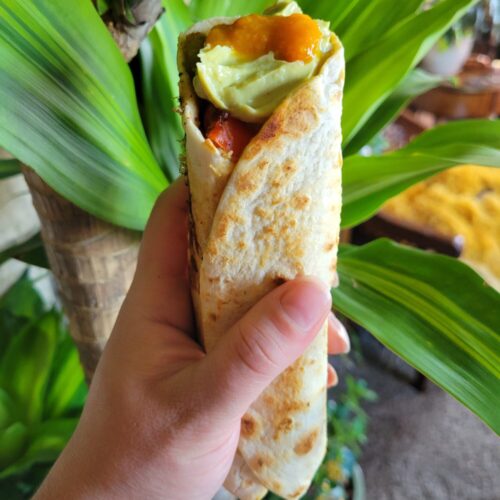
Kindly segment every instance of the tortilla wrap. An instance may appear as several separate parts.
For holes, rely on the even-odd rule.
[[[192,43],[198,33],[206,34],[216,24],[231,24],[236,18],[217,18],[198,23],[179,37],[178,63],[180,75],[180,100],[186,139],[186,167],[190,193],[191,218],[190,239],[192,296],[200,335],[207,352],[260,299],[279,284],[302,275],[314,275],[332,286],[335,282],[341,203],[341,106],[344,77],[343,49],[338,39],[332,34],[333,49],[316,74],[296,89],[278,106],[246,148],[236,164],[222,154],[200,131],[199,102],[192,85]],[[224,486],[244,500],[263,498],[267,489],[287,499],[296,499],[304,494],[323,459],[326,445],[327,323],[306,352],[271,384],[253,404],[243,418],[237,456]]]

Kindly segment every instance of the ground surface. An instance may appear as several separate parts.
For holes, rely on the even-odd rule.
[[[500,500],[500,439],[477,418],[452,398],[429,382],[424,392],[418,392],[409,384],[373,364],[366,363],[358,372],[379,395],[379,401],[367,407],[370,416],[369,441],[365,448],[361,463],[366,477],[368,500]]]

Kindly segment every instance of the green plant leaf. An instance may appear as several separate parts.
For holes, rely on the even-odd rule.
[[[180,116],[174,111],[178,104],[178,75],[176,62],[177,46],[177,41],[179,34],[191,25],[191,17],[187,8],[182,0],[164,0],[165,13],[155,25],[148,37],[141,46],[140,53],[141,57],[143,112],[147,134],[153,151],[157,160],[170,181],[174,180],[179,174],[179,156],[181,151],[180,142],[183,136],[183,132]]]
[[[499,388],[500,379],[500,294],[485,284],[483,279],[461,262],[441,255],[409,248],[384,239],[359,247],[345,247],[340,251],[339,268],[340,287],[333,291],[334,305],[338,311],[364,327],[386,346],[456,398],[480,417],[496,432],[500,434],[500,393]]]
[[[12,258],[22,261],[29,264],[48,269],[49,265],[40,234],[39,232],[24,242],[5,249],[0,252],[0,265],[9,259]]]
[[[4,469],[19,458],[23,453],[28,443],[28,429],[22,422],[15,422],[8,427],[0,431],[0,469]],[[2,477],[2,473],[0,473],[0,478]]]
[[[35,2],[19,2],[15,0],[4,0],[0,6],[0,144],[14,156],[35,169],[40,176],[59,193],[92,214],[122,226],[138,229],[143,228],[157,195],[164,189],[167,183],[148,145],[138,113],[130,71],[90,1],[42,0]]]
[[[43,301],[28,275],[26,271],[0,298],[0,313],[7,311],[15,316],[33,320],[42,315],[44,308]]]
[[[376,157],[350,156],[345,159],[343,170],[343,192],[342,227],[350,227],[367,219],[377,211],[384,202],[412,185],[422,180],[453,166],[468,164],[496,167],[500,167],[500,121],[478,120],[467,120],[448,123],[425,132],[405,147],[395,152]]]
[[[13,422],[17,416],[17,414],[14,402],[8,393],[4,389],[0,387],[0,431],[1,431],[13,423]]]
[[[19,162],[14,159],[0,159],[0,179],[7,178],[21,173],[20,166]]]
[[[87,393],[83,371],[79,359],[78,353],[74,344],[67,331],[61,327],[61,339],[58,345],[54,358],[52,370],[44,401],[44,418],[55,418],[65,416],[69,413],[81,410]]]
[[[261,13],[269,6],[276,2],[273,0],[192,0],[189,5],[190,10],[195,20],[199,20],[219,16],[240,16],[252,13]]]
[[[57,313],[50,311],[43,316],[36,323],[28,326],[12,338],[2,359],[2,364],[0,368],[0,386],[6,390],[23,413],[21,417],[26,424],[32,424],[40,421],[43,414],[43,401],[55,351],[58,335],[58,325],[59,319]]]
[[[350,142],[343,149],[344,156],[349,156],[356,153],[382,130],[387,125],[394,120],[409,103],[412,99],[421,94],[436,87],[445,81],[443,77],[431,74],[420,69],[416,69],[410,72],[395,90],[372,115],[361,129],[356,134]]]
[[[108,0],[92,0],[95,5],[95,7],[100,16],[101,16],[106,13],[109,9],[110,8]]]
[[[348,26],[351,19],[355,19],[363,10],[367,5],[366,0],[337,0],[334,2],[329,1],[307,0],[298,1],[305,12],[314,18],[326,20],[330,21],[330,26],[332,30],[336,32],[339,36],[343,36],[342,25]]]
[[[351,8],[345,8],[343,13],[331,9],[330,2],[322,1],[313,2],[310,7],[315,17],[331,21],[332,26],[344,45],[346,62],[358,54],[364,51],[375,42],[377,42],[400,22],[416,12],[422,4],[423,0],[385,0],[371,0],[367,1],[350,2]]]
[[[434,7],[399,23],[392,29],[379,42],[372,45],[348,62],[346,69],[346,83],[344,95],[344,109],[342,125],[344,140],[346,145],[362,127],[381,104],[399,84],[407,74],[423,57],[442,34],[478,0],[443,0]]]
[[[48,420],[38,425],[34,428],[30,442],[28,447],[21,457],[4,470],[0,472],[0,479],[24,472],[37,463],[50,463],[55,461],[65,446],[74,431],[78,422],[78,418],[67,418],[65,419],[56,419]]]

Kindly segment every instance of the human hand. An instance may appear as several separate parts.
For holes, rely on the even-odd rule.
[[[349,351],[349,340],[343,327],[330,312],[330,293],[325,285],[313,278],[302,278],[284,284],[267,295],[238,322],[209,354],[205,354],[195,339],[187,270],[187,188],[178,180],[158,200],[144,235],[135,277],[96,372],[80,422],[72,438],[37,494],[36,499],[81,498],[101,499],[211,499],[222,484],[230,468],[239,438],[241,418],[250,405],[273,379],[303,353],[325,320],[329,316],[329,352],[336,354]],[[336,376],[331,365],[326,376],[330,385],[335,384]]]

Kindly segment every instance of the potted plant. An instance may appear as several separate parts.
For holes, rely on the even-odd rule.
[[[40,295],[33,280],[26,273],[0,297],[0,329],[2,333],[0,340],[0,497],[12,499],[30,498],[63,448],[76,426],[87,391],[77,352],[65,327],[61,312],[54,308],[49,308]]]
[[[447,30],[445,34],[437,42],[423,59],[421,65],[424,69],[434,74],[440,75],[444,77],[450,77],[458,74],[471,54],[473,49],[475,34],[476,11],[474,8]]]

